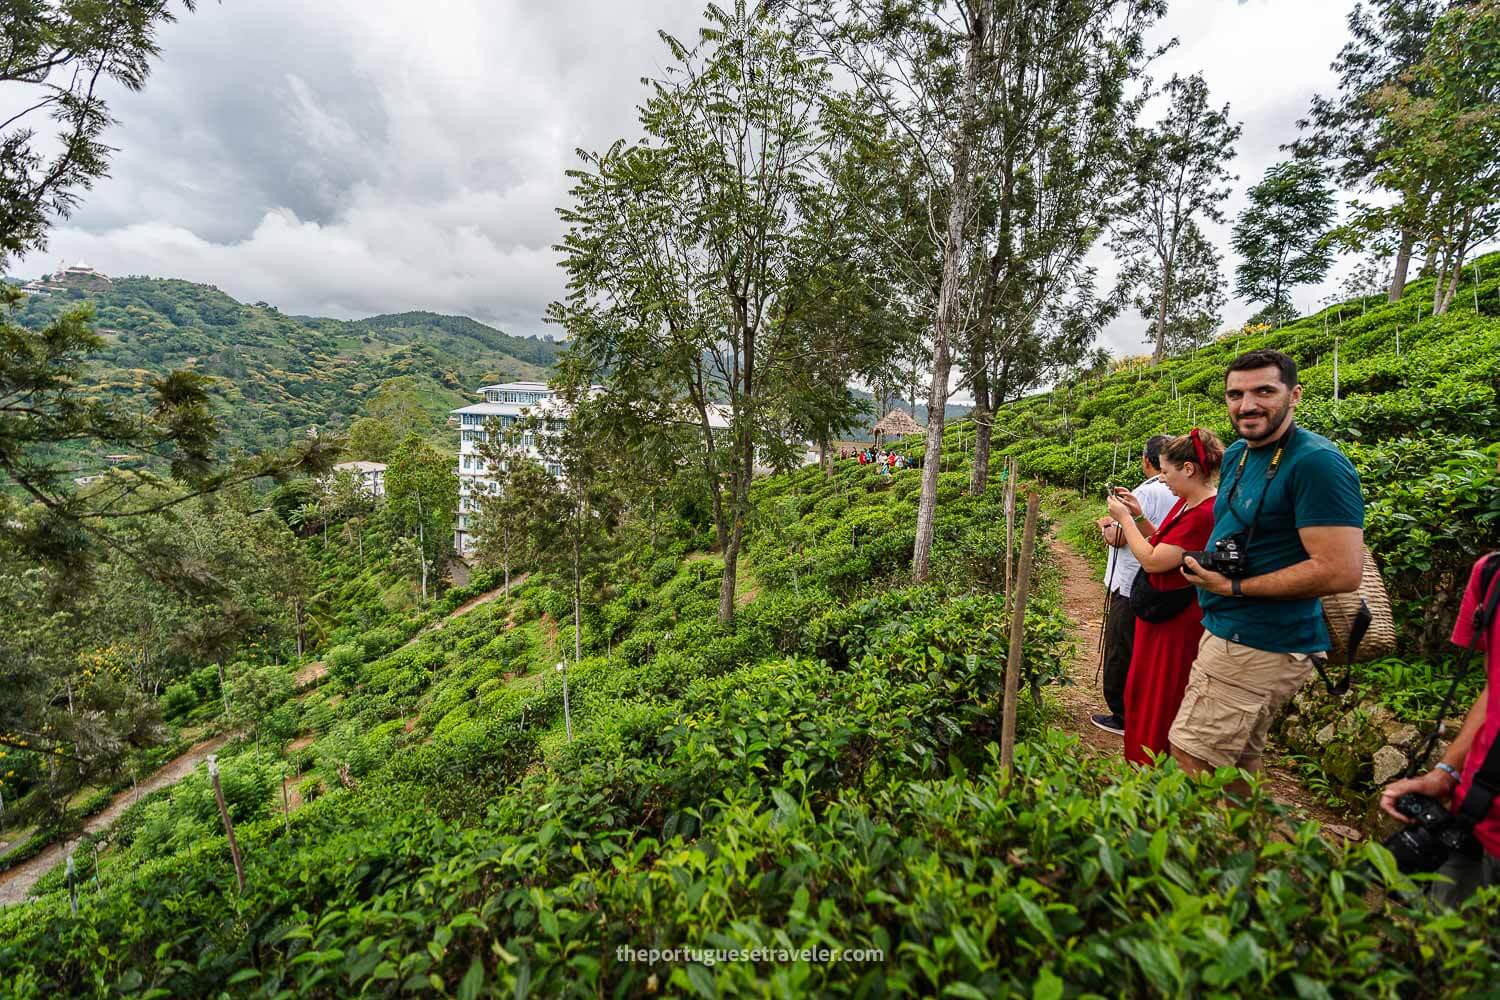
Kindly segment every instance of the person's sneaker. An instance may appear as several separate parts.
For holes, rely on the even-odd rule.
[[[1091,716],[1091,722],[1100,729],[1120,736],[1124,736],[1125,726],[1123,718],[1115,714],[1096,714]]]

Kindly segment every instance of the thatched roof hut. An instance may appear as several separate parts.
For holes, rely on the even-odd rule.
[[[872,429],[878,444],[882,436],[903,437],[907,435],[921,432],[922,428],[906,410],[893,409],[878,421]]]

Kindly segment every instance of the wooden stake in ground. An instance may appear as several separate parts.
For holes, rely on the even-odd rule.
[[[76,917],[78,910],[75,862],[74,855],[71,851],[67,856],[66,863],[65,878],[70,898],[71,914]]]
[[[207,760],[207,767],[216,800],[226,832],[239,890],[242,895],[245,889],[245,882],[242,861],[234,831],[221,786],[216,755],[208,755]]]
[[[1009,608],[1013,585],[1015,526],[1015,510],[1017,467],[1016,457],[1010,456],[1007,462],[1004,509],[1006,524],[1006,554],[1004,602],[1006,608]]]
[[[289,795],[287,787],[287,774],[285,769],[283,769],[282,782],[282,787],[284,807],[284,833],[289,836],[289,816],[290,812]]]
[[[1027,497],[1027,508],[1018,575],[1016,596],[1011,613],[1011,634],[1005,670],[1000,753],[1000,763],[1007,782],[1014,778],[1014,750],[1019,679],[1024,645],[1024,629],[1039,503],[1038,493],[1029,490]]]

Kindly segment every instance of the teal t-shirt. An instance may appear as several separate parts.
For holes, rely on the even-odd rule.
[[[1242,439],[1226,449],[1215,507],[1215,523],[1208,549],[1221,537],[1246,532],[1252,517],[1258,525],[1246,553],[1248,576],[1259,576],[1308,559],[1297,529],[1312,526],[1364,526],[1364,504],[1357,470],[1330,440],[1298,426],[1286,448],[1278,474],[1267,483],[1266,474],[1276,446],[1251,449],[1242,473],[1236,470],[1247,446]],[[1273,652],[1316,653],[1329,650],[1330,642],[1319,599],[1276,600],[1220,596],[1198,588],[1205,629],[1216,636],[1259,649]],[[1242,475],[1241,485],[1235,490],[1235,481]]]

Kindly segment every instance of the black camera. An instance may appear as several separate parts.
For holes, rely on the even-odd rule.
[[[1481,857],[1482,848],[1472,833],[1471,824],[1464,818],[1456,816],[1435,799],[1412,791],[1396,798],[1395,809],[1412,822],[1386,839],[1384,846],[1392,853],[1401,871],[1407,874],[1430,872],[1440,867],[1454,853],[1476,860]]]
[[[1192,557],[1206,570],[1218,573],[1227,577],[1242,577],[1247,575],[1247,564],[1243,540],[1239,533],[1223,537],[1215,542],[1211,551],[1187,552],[1183,554],[1184,565],[1187,558]]]

